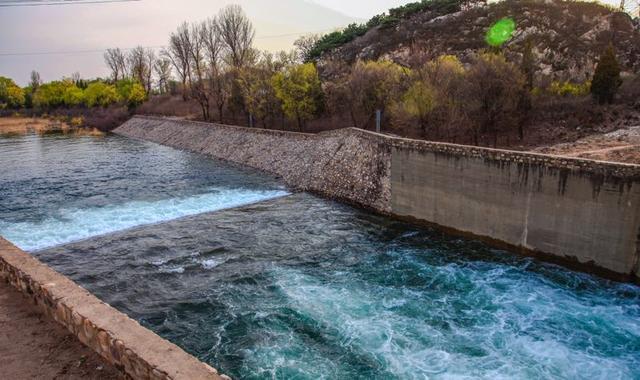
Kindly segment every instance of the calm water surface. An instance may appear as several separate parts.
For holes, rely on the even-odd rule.
[[[24,246],[41,247],[68,241],[78,242],[33,251],[37,257],[66,274],[114,306],[230,376],[251,379],[355,379],[494,378],[640,379],[640,287],[614,283],[492,249],[482,244],[415,227],[304,194],[285,195],[278,184],[253,173],[171,149],[116,137],[71,139],[29,137],[22,140],[0,140],[0,164],[9,170],[2,178],[2,233],[12,230]],[[123,215],[154,215],[154,219],[126,217],[128,229],[102,236],[81,226],[86,219],[90,225],[112,224]],[[28,145],[35,145],[60,159],[40,160]],[[49,228],[48,233],[27,239],[22,231]],[[72,231],[53,242],[50,233],[68,229]],[[227,207],[275,197],[279,198],[231,209]],[[162,217],[192,216],[167,222]]]

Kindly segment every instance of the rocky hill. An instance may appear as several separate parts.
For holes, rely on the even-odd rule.
[[[459,3],[456,8],[429,7],[392,23],[385,23],[371,28],[364,34],[345,44],[323,54],[319,61],[321,66],[328,61],[353,62],[357,60],[389,59],[408,66],[445,54],[457,55],[464,63],[476,52],[487,47],[484,36],[492,24],[505,17],[510,17],[516,22],[517,28],[511,40],[504,45],[503,49],[508,58],[519,61],[526,41],[530,39],[537,61],[539,77],[548,79],[582,81],[590,78],[600,54],[609,43],[613,43],[624,71],[640,72],[640,27],[629,15],[597,3],[553,0],[508,0],[497,3]]]

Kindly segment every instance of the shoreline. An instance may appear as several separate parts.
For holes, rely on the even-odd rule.
[[[54,119],[39,117],[9,116],[11,117],[0,117],[0,136],[18,136],[33,133],[41,135],[51,133],[69,134],[87,136],[103,136],[106,134],[95,128],[78,127],[62,121]]]

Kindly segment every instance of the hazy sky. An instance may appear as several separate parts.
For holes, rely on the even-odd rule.
[[[169,34],[183,21],[198,21],[213,15],[223,6],[232,3],[240,4],[253,22],[256,29],[256,46],[261,49],[272,50],[290,49],[297,36],[311,32],[327,32],[360,19],[366,19],[387,9],[410,1],[396,0],[275,0],[145,0],[133,2],[36,6],[1,7],[17,1],[0,0],[0,76],[12,76],[20,85],[26,85],[31,69],[39,71],[45,81],[57,79],[77,71],[84,77],[107,76],[100,50],[111,47],[129,48],[138,45],[159,47],[166,44]]]
[[[84,77],[106,76],[108,72],[103,62],[102,51],[110,47],[130,48],[139,45],[159,48],[166,44],[169,34],[183,21],[198,21],[213,15],[222,7],[231,3],[240,4],[253,22],[257,32],[255,44],[259,49],[272,50],[290,49],[294,40],[301,34],[328,32],[356,21],[363,21],[392,7],[407,3],[413,0],[178,0],[144,0],[129,2],[112,2],[102,3],[98,0],[85,0],[99,3],[64,5],[29,6],[2,6],[22,2],[18,0],[0,0],[0,76],[9,76],[22,85],[27,84],[30,71],[36,69],[46,81],[68,76],[77,71]],[[39,2],[52,2],[56,0],[23,0],[27,3]],[[605,0],[616,4],[619,0]]]

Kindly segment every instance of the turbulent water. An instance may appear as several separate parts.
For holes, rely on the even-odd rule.
[[[614,283],[492,249],[482,244],[415,227],[301,193],[241,207],[204,213],[168,222],[142,226],[36,252],[37,257],[66,274],[109,303],[235,379],[390,379],[561,378],[640,379],[640,287]],[[140,220],[160,207],[169,218],[202,212],[208,194],[219,195],[212,210],[249,201],[243,194],[279,195],[282,190],[275,183],[220,163],[150,144],[110,137],[100,140],[54,142],[61,160],[52,161],[47,175],[31,173],[36,168],[8,169],[14,180],[3,177],[3,188],[10,185],[13,203],[22,204],[6,212],[9,203],[2,197],[2,226],[24,223],[36,230],[61,219],[60,229],[79,224],[87,217],[94,224],[112,224],[123,215]],[[108,168],[141,167],[131,175],[110,168],[111,175],[95,167],[79,179],[86,185],[62,183],[72,182],[84,155],[64,151],[79,149],[75,144],[104,146],[86,148],[88,162],[101,162]],[[109,185],[96,185],[88,173],[110,177],[123,175],[121,191],[110,190],[97,204],[89,194]],[[26,165],[27,158],[4,154],[6,145],[16,152],[31,152],[0,140],[0,164],[6,167],[9,155],[14,165]],[[22,243],[38,247],[51,244],[48,235],[40,233]],[[93,232],[80,227],[70,227],[75,233],[55,241],[77,240]],[[35,178],[58,186],[29,187]],[[28,193],[32,201],[21,199],[18,193]],[[81,186],[81,194],[65,193]],[[48,145],[37,138],[29,144]],[[63,210],[76,209],[72,218]]]
[[[10,138],[0,138],[0,164],[2,168],[0,179],[0,234],[23,249],[32,251],[146,224],[151,224],[195,214],[252,203],[288,194],[278,184],[248,171],[230,167],[202,157],[154,144],[136,141],[119,136],[99,137],[72,137],[61,135],[38,136],[30,135]]]

